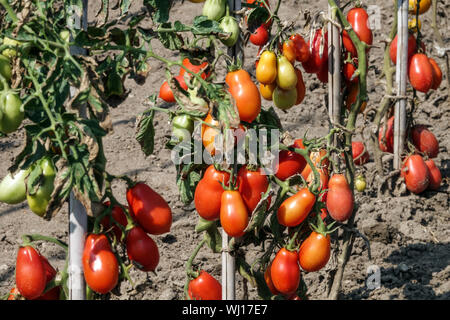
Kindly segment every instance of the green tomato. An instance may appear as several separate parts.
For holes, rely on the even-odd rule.
[[[61,39],[65,41],[67,43],[69,43],[70,39],[70,31],[65,29],[65,30],[60,31],[59,36],[60,34]]]
[[[221,40],[226,46],[231,47],[235,45],[238,39],[239,35],[240,29],[238,24],[234,18],[230,16],[225,16],[222,20],[220,24],[220,28],[226,33],[231,33],[231,34],[229,38],[225,40]]]
[[[5,56],[1,54],[0,55],[0,74],[8,81],[11,79],[12,71],[10,60]]]
[[[34,194],[32,195],[28,193],[27,196],[27,201],[31,211],[38,215],[42,217],[46,213],[48,204],[51,198],[51,195],[54,189],[54,182],[56,174],[54,166],[52,162],[49,158],[44,158],[39,162],[42,172],[42,177],[43,181]]]
[[[297,75],[293,66],[287,58],[283,54],[277,58],[277,76],[276,80],[278,87],[284,90],[289,90],[295,88],[298,80]]]
[[[18,204],[26,199],[26,190],[25,179],[31,170],[28,169],[26,170],[21,170],[12,176],[10,172],[7,176],[6,175],[0,183],[0,201],[9,204]]]
[[[366,181],[364,176],[360,175],[356,177],[355,182],[355,186],[358,192],[363,192],[365,190],[366,186]]]
[[[277,107],[283,110],[286,110],[290,108],[295,105],[297,98],[297,90],[294,86],[294,88],[290,90],[284,90],[280,88],[277,86],[274,91],[272,95],[272,99],[276,107]]]
[[[202,11],[202,15],[207,17],[209,20],[213,20],[218,21],[224,16],[226,9],[226,4],[227,0],[206,0],[203,7]]]
[[[179,143],[179,142],[186,141],[190,140],[192,133],[194,129],[194,122],[192,118],[190,116],[186,115],[182,115],[178,116],[175,116],[172,121],[172,141]]]
[[[3,44],[8,45],[14,46],[18,46],[22,44],[21,42],[16,40],[5,37],[3,40]],[[13,57],[14,57],[17,55],[17,51],[14,49],[4,49],[2,53],[3,55],[10,59]]]
[[[0,114],[3,114],[0,117],[0,132],[7,134],[13,132],[18,129],[24,118],[24,113],[21,109],[22,102],[19,97],[14,91],[9,90],[3,92],[0,96]]]

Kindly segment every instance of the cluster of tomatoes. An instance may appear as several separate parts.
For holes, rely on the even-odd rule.
[[[166,201],[145,183],[138,183],[128,188],[126,196],[128,204],[126,208],[118,204],[111,206],[110,202],[103,203],[109,209],[100,218],[101,231],[97,233],[91,232],[86,236],[82,259],[82,265],[85,280],[90,289],[99,294],[106,294],[117,286],[120,276],[120,268],[124,268],[113,248],[114,244],[125,245],[129,261],[137,268],[145,272],[154,271],[158,265],[160,257],[157,245],[149,235],[159,235],[169,232],[172,222],[172,212]],[[54,279],[57,272],[35,248],[28,244],[19,248],[16,263],[16,287],[12,289],[9,299],[18,299],[20,296],[28,300],[58,300],[60,296],[60,283],[49,290],[44,291],[48,283]],[[110,238],[113,242],[112,246]]]

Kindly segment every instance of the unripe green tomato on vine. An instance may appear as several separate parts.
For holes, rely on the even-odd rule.
[[[4,177],[0,184],[0,201],[9,204],[18,204],[26,199],[26,190],[25,179],[31,170],[29,169],[25,170],[21,170],[17,172],[12,177],[11,173]]]
[[[27,201],[31,211],[38,215],[42,217],[45,213],[53,191],[54,187],[54,182],[56,174],[54,166],[52,162],[49,158],[43,158],[39,163],[34,165],[40,165],[42,171],[43,181],[39,187],[33,195],[27,193]]]
[[[355,186],[358,192],[363,192],[365,190],[366,186],[366,181],[364,176],[360,175],[358,175],[355,180]]]
[[[18,94],[11,90],[1,92],[3,93],[0,96],[0,132],[6,134],[11,133],[18,129],[24,118],[24,113],[22,109],[21,111],[22,102],[19,97]]]
[[[226,46],[231,47],[235,45],[238,39],[240,30],[238,24],[234,18],[230,16],[225,16],[222,20],[220,24],[221,29],[226,33],[231,33],[230,37],[229,38],[225,40],[221,40]]]
[[[172,121],[172,139],[176,142],[189,141],[191,137],[191,135],[194,129],[194,122],[192,118],[188,115],[181,115],[179,116],[175,116]]]
[[[0,73],[8,82],[11,78],[12,72],[12,70],[9,59],[5,56],[1,54],[0,55]]]
[[[4,37],[3,42],[3,44],[8,45],[14,46],[18,46],[22,44],[22,43],[13,39],[7,38],[9,37]],[[17,55],[17,51],[14,49],[4,49],[2,53],[3,55],[10,59],[13,57],[14,57]]]
[[[228,0],[206,0],[206,1],[203,7],[202,14],[202,15],[207,17],[209,20],[213,20],[218,21],[225,15],[226,7],[226,1]]]

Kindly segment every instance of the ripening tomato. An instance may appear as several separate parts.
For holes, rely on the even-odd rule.
[[[310,56],[309,46],[304,39],[300,34],[293,34],[289,39],[293,41],[296,55],[296,60],[300,62],[307,62]]]
[[[386,152],[392,153],[393,151],[394,137],[393,133],[394,120],[394,116],[393,116],[387,120],[387,129],[385,124],[383,124],[380,128],[378,137],[379,145],[381,151]],[[383,132],[386,130],[386,133]]]
[[[136,226],[129,230],[126,237],[126,246],[127,254],[131,262],[137,266],[141,270],[146,272],[155,270],[159,262],[160,257],[157,245],[153,239],[139,226]]]
[[[278,164],[275,171],[275,176],[279,179],[283,181],[296,174],[300,174],[306,165],[306,161],[303,156],[293,151],[285,150],[281,150],[279,154],[279,159]]]
[[[269,34],[265,26],[263,25],[262,25],[256,29],[255,32],[251,33],[249,39],[252,44],[259,46],[264,46],[267,42],[269,39]]]
[[[20,294],[19,290],[15,287],[13,287],[10,291],[9,295],[8,296],[7,300],[20,300]]]
[[[368,162],[369,158],[369,154],[363,143],[360,141],[352,141],[352,156],[356,165],[362,165]]]
[[[258,64],[256,68],[256,79],[261,83],[266,85],[274,83],[277,77],[277,58],[274,52],[266,50],[261,55]]]
[[[328,186],[328,180],[329,178],[328,173],[328,169],[326,168],[317,168],[318,174],[319,172],[320,182],[318,191],[320,191],[325,190]],[[311,186],[314,181],[314,172],[311,171],[307,178],[306,179],[307,184],[308,182],[308,186]]]
[[[170,207],[161,195],[160,195],[144,183],[138,183],[127,190],[126,196],[130,209],[133,213],[137,221],[147,233],[158,235],[169,232],[172,222],[172,213]]]
[[[357,83],[351,83],[349,87],[347,88],[348,92],[347,96],[346,97],[346,107],[349,112],[352,106],[355,102],[356,102],[359,91],[359,82],[355,82]],[[367,105],[367,101],[363,101],[360,107],[359,112],[363,112],[365,109]]]
[[[219,121],[218,121],[212,117],[211,113],[208,113],[204,121],[205,122],[211,125],[211,126],[210,126],[206,124],[202,124],[201,135],[203,144],[206,150],[213,156],[215,155],[215,148],[214,141],[215,143],[215,138],[219,133],[220,135],[220,130],[212,126],[219,126]]]
[[[267,175],[265,175],[263,170],[259,168],[255,171],[249,170],[247,166],[244,166],[239,169],[237,177],[238,177],[239,191],[248,210],[248,213],[251,215],[261,199],[263,194],[267,191],[269,185],[269,181]]]
[[[439,145],[438,141],[433,133],[427,129],[427,127],[423,125],[415,125],[411,131],[412,138],[414,146],[421,152],[426,154],[428,157],[433,158],[437,157],[439,150]]]
[[[430,181],[430,173],[428,168],[423,158],[419,155],[411,155],[405,159],[401,171],[401,176],[404,177],[406,186],[408,190],[416,194],[418,194],[426,190],[429,185]]]
[[[289,39],[289,40],[284,41],[282,45],[282,53],[287,59],[291,64],[294,64],[296,57],[295,45],[293,41]]]
[[[439,66],[436,61],[432,58],[430,56],[429,61],[432,67],[433,75],[433,83],[431,88],[435,90],[437,90],[441,83],[442,79],[442,72]]]
[[[198,277],[194,279],[190,280],[188,287],[188,294],[190,299],[195,300],[222,300],[222,287],[219,281],[217,280],[207,272],[203,270],[201,270]]]
[[[45,268],[41,260],[40,254],[31,246],[23,246],[19,248],[16,260],[16,271],[15,275],[16,279],[16,287],[22,296],[29,300],[35,299],[41,296],[44,291],[46,284],[46,275]]]
[[[295,68],[295,72],[298,80],[297,83],[296,87],[297,93],[297,98],[295,104],[295,105],[299,105],[304,99],[305,97],[306,89],[301,70],[297,68]]]
[[[317,29],[313,39],[313,44],[311,49],[310,56],[308,60],[302,63],[303,69],[304,67],[305,72],[310,73],[316,73],[320,71],[327,64],[328,58],[328,32],[325,32],[324,38],[322,35],[322,29]],[[322,42],[323,46],[320,46]],[[320,51],[322,47],[322,52]],[[308,45],[309,48],[309,42]]]
[[[325,158],[327,152],[325,149],[321,149],[318,151],[314,151],[310,153],[310,158],[317,169],[323,169],[327,170],[328,168],[329,162],[328,158]],[[308,163],[307,162],[304,168],[301,172],[301,174],[306,181],[312,172],[312,169]]]
[[[269,84],[267,85],[260,83],[259,88],[261,95],[265,100],[272,101],[273,97],[273,93],[277,86],[276,83]]]
[[[431,0],[409,0],[408,9],[408,10],[410,14],[415,16],[417,13],[417,9],[419,9],[419,15],[420,15],[426,12],[430,9],[432,2]]]
[[[353,212],[354,201],[353,194],[344,175],[342,174],[334,174],[330,179],[328,185],[328,191],[327,195],[326,204],[327,210],[330,216],[336,221],[343,222],[350,218]]]
[[[264,277],[266,284],[268,287],[270,291],[273,295],[278,295],[279,293],[275,287],[272,280],[271,275],[271,263],[266,270],[264,274]]]
[[[120,224],[125,227],[126,227],[128,223],[126,215],[122,208],[118,205],[115,205],[112,209],[110,214],[114,221],[111,220],[109,215],[105,216],[101,221],[100,224],[107,230],[111,228],[111,229],[114,234],[116,238],[116,239],[120,241],[122,235],[122,231],[119,226],[117,226],[115,222],[119,223]],[[108,201],[103,204],[107,207],[111,206],[109,201]]]
[[[280,224],[287,227],[293,227],[297,226],[301,223],[307,218],[313,207],[316,199],[314,195],[310,192],[308,188],[303,188],[292,196],[286,199],[280,206],[277,212],[277,217]]]
[[[159,95],[160,98],[169,103],[172,103],[176,101],[173,93],[167,81],[164,81],[160,88]],[[185,90],[189,89],[182,75],[177,75],[179,76],[174,77],[175,79],[184,90]]]
[[[208,66],[208,62],[204,62],[199,65],[195,64],[192,63],[188,58],[184,58],[182,64],[190,71],[197,74],[202,70],[206,70]],[[210,72],[206,73],[207,72],[202,72],[200,76],[204,79],[206,79],[210,74]],[[184,68],[180,68],[180,70],[179,75],[183,77],[186,72],[186,70]]]
[[[417,47],[416,39],[414,35],[415,34],[409,33],[408,38],[408,62],[410,59],[416,51]],[[391,43],[389,52],[391,60],[395,66],[397,60],[397,46],[398,36],[397,34]]]
[[[229,87],[229,91],[235,100],[237,109],[238,109],[240,120],[250,123],[254,121],[261,111],[261,99],[259,91],[257,87],[253,82],[248,72],[242,69],[228,73],[225,80]]]
[[[222,194],[221,201],[220,220],[222,227],[227,234],[232,237],[239,237],[244,235],[244,231],[247,226],[249,221],[247,208],[241,195],[238,190],[225,190]]]
[[[86,282],[93,291],[101,294],[105,294],[112,290],[116,285],[118,281],[119,271],[119,267],[117,259],[112,250],[107,237],[103,234],[89,234],[86,239],[82,259],[83,271]]]
[[[298,256],[299,258],[299,263],[302,269],[309,272],[317,271],[323,268],[327,263],[330,257],[331,248],[330,241],[330,235],[324,235],[315,231],[313,231],[303,242],[300,247]]]
[[[362,8],[351,8],[347,14],[347,19],[356,34],[360,40],[368,45],[372,45],[373,39],[372,31],[369,26],[369,18],[367,12]],[[342,42],[346,50],[352,54],[352,56],[357,56],[357,51],[347,31],[344,29],[342,37]]]
[[[408,68],[408,74],[409,80],[413,88],[418,91],[425,93],[430,90],[433,84],[433,68],[428,58],[425,54],[420,53],[416,53],[411,57]]]
[[[299,285],[300,281],[300,269],[298,263],[298,255],[297,251],[290,251],[285,248],[281,248],[276,255],[271,265],[270,271],[270,275],[274,286],[276,290],[282,294],[287,295],[293,294],[297,289]]]
[[[286,110],[292,107],[296,104],[297,98],[297,90],[296,85],[294,88],[287,90],[282,89],[278,86],[277,85],[275,89],[273,92],[272,99],[276,107],[283,110]]]
[[[438,167],[437,167],[432,159],[428,159],[425,163],[427,166],[429,170],[430,176],[430,180],[429,184],[428,189],[435,190],[439,189],[442,179],[441,173]]]

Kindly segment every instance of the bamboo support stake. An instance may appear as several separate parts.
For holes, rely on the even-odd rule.
[[[406,93],[408,48],[408,0],[399,0],[397,9],[398,25],[397,59],[396,70],[397,95],[401,97],[405,97]],[[401,158],[404,148],[406,128],[406,99],[402,98],[397,100],[395,107],[394,124],[394,169],[400,169],[402,160]]]
[[[68,281],[69,295],[70,300],[86,300],[86,288],[82,265],[82,257],[87,229],[87,216],[86,211],[81,202],[77,200],[72,191],[69,200],[69,277]],[[87,29],[87,16],[88,0],[83,0],[83,8],[75,7],[70,8],[73,10],[72,21],[68,21],[69,26],[71,23],[76,28],[80,28]],[[85,50],[77,47],[71,47],[71,54],[86,54]],[[71,95],[75,94],[75,88],[71,87],[70,89]]]

